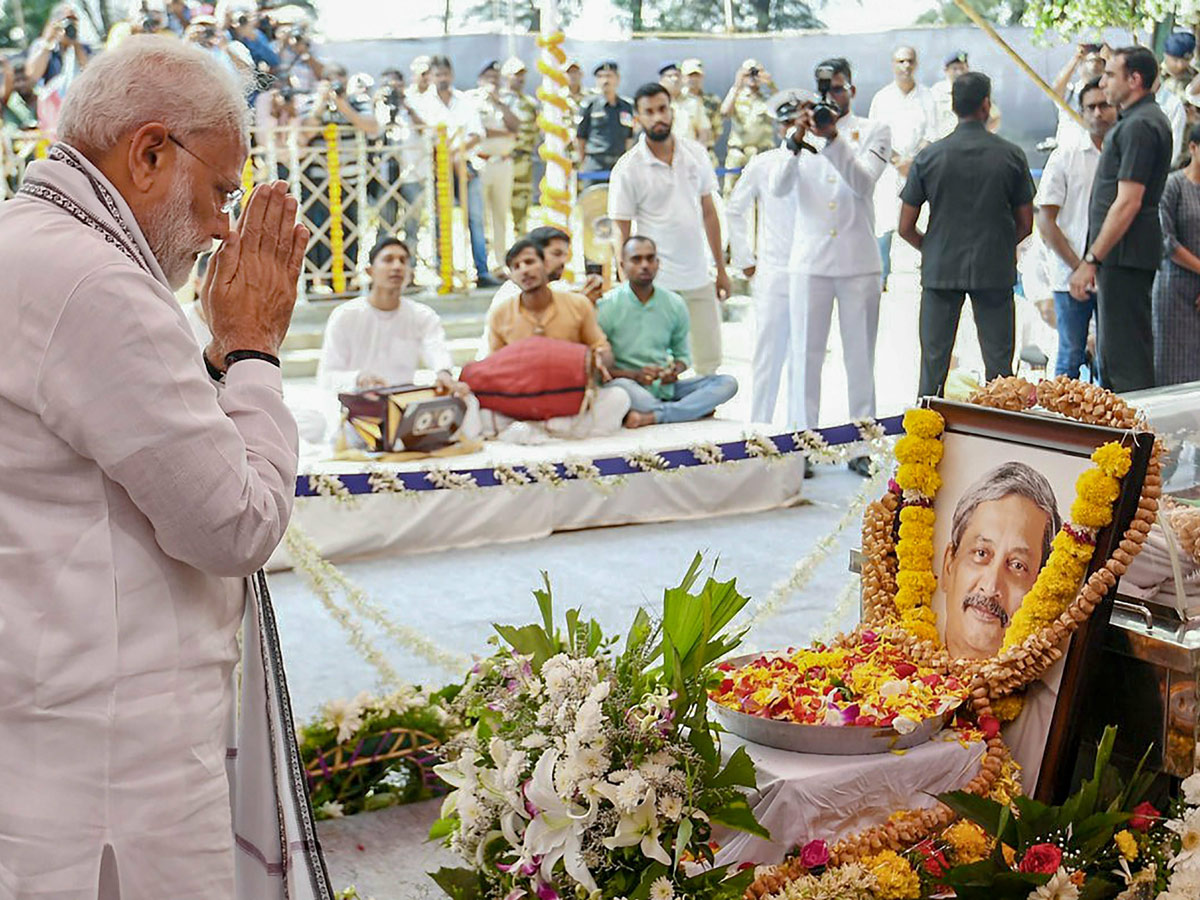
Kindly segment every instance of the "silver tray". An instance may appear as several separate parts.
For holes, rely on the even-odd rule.
[[[716,721],[729,732],[753,743],[801,753],[832,755],[864,755],[907,749],[931,740],[944,726],[953,711],[929,717],[908,734],[901,734],[891,727],[839,726],[801,724],[754,716],[722,705],[709,698],[709,706]],[[724,661],[740,667],[764,655],[757,652]]]

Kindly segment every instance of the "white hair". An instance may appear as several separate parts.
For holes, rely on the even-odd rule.
[[[70,85],[58,122],[58,136],[68,144],[102,153],[112,150],[123,137],[149,122],[162,122],[172,134],[182,137],[211,131],[245,137],[249,120],[247,101],[249,82],[208,52],[170,35],[133,35],[114,48],[95,57]]]

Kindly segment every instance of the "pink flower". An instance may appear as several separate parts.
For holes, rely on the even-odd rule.
[[[1062,861],[1062,850],[1055,845],[1046,843],[1033,844],[1028,848],[1018,867],[1018,871],[1022,873],[1033,873],[1051,875],[1057,871]]]
[[[1161,812],[1148,802],[1142,802],[1135,807],[1132,811],[1133,815],[1128,824],[1130,828],[1140,832],[1148,832],[1154,821],[1161,817]]]
[[[809,842],[802,848],[800,856],[801,864],[808,870],[827,866],[831,857],[827,843],[823,840],[817,839]]]

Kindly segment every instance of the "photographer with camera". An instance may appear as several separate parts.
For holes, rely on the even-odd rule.
[[[301,93],[310,94],[315,91],[319,82],[326,78],[323,64],[311,53],[311,43],[309,37],[301,27],[297,27],[287,34],[286,42],[280,54],[278,75]]]
[[[403,74],[398,68],[387,68],[381,74],[381,86],[375,97],[375,115],[382,127],[381,144],[387,148],[381,168],[382,182],[374,179],[369,186],[374,202],[383,201],[379,214],[385,229],[402,231],[406,242],[411,247],[417,246],[421,206],[419,202],[424,189],[425,174],[432,164],[424,135],[426,122],[410,104]],[[394,188],[406,204],[403,216],[399,215],[399,204],[394,196],[386,196]]]
[[[324,128],[331,123],[339,126],[338,143],[343,204],[345,272],[353,272],[356,268],[358,241],[358,187],[361,179],[367,177],[358,162],[355,132],[361,132],[370,138],[378,136],[381,131],[379,121],[374,117],[370,99],[348,93],[349,78],[346,69],[338,63],[325,66],[326,80],[321,82],[301,125],[302,134],[309,146],[324,146]],[[304,168],[305,179],[301,182],[302,210],[308,201],[308,183],[319,186],[318,195],[306,210],[313,234],[320,235],[329,217],[327,181],[328,175],[323,152],[312,157],[313,161]],[[307,259],[319,272],[330,263],[331,250],[323,241],[316,241],[308,251]]]
[[[71,58],[76,68],[81,69],[85,66],[92,54],[91,49],[79,40],[77,12],[67,3],[54,8],[40,38],[33,43],[26,64],[26,75],[36,86],[43,87],[48,85],[68,67]]]
[[[234,17],[232,23],[232,32],[234,39],[248,49],[257,71],[267,73],[274,73],[280,65],[280,58],[267,35],[261,30],[259,17],[254,12],[241,12]]]
[[[767,102],[766,95],[770,79],[755,59],[749,58],[744,60],[730,89],[721,105],[720,115],[731,120],[725,164],[727,169],[743,168],[757,153],[771,149],[775,144],[775,117]],[[726,196],[732,191],[738,175],[730,174],[725,177]]]
[[[771,172],[770,189],[777,197],[792,197],[796,206],[789,265],[790,362],[789,425],[803,430],[819,426],[821,382],[833,307],[836,298],[847,380],[850,417],[874,417],[876,409],[874,363],[879,314],[882,263],[875,235],[874,190],[893,153],[889,126],[858,117],[850,111],[855,91],[850,63],[842,58],[831,58],[816,67],[818,102],[802,95],[800,119],[786,133],[785,144],[793,156]],[[865,477],[869,472],[869,457],[861,456],[850,461],[850,469]]]

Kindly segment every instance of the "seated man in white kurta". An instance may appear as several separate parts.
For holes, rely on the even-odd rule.
[[[227,760],[236,766],[238,811],[260,785],[227,750],[227,725],[234,714],[233,677],[249,577],[266,562],[287,528],[295,492],[298,435],[282,396],[278,351],[290,321],[307,236],[283,182],[256,188],[236,225],[230,223],[249,146],[245,84],[206,52],[172,37],[138,35],[96,58],[73,82],[57,123],[61,141],[28,167],[21,191],[0,208],[0,328],[8,337],[0,387],[0,758],[0,896],[8,900],[179,900],[312,898],[330,889],[315,847],[297,833],[281,834],[277,792],[248,819],[232,812]],[[213,240],[221,241],[202,293],[214,336],[202,355],[174,295]],[[288,719],[277,737],[264,777],[289,770]],[[269,629],[246,630],[245,646],[257,651],[272,641]],[[264,715],[265,704],[241,705],[242,723]],[[263,668],[245,665],[242,672],[262,686]]]
[[[478,406],[466,385],[453,378],[451,357],[440,318],[430,306],[402,296],[412,276],[411,253],[406,243],[395,237],[384,237],[372,250],[366,271],[372,282],[368,295],[348,301],[333,311],[326,326],[317,373],[318,386],[333,392],[357,391],[412,383],[419,365],[435,372],[435,391],[457,395],[468,403],[468,415],[462,430],[469,437],[479,433]]]

